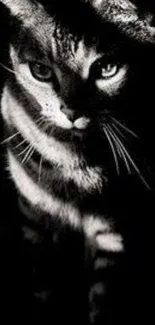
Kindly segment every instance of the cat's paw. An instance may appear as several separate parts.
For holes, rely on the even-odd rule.
[[[101,282],[97,282],[90,288],[89,295],[89,324],[92,325],[97,324],[98,320],[99,321],[103,307],[104,300],[106,292],[106,288],[104,284]]]
[[[96,324],[94,325],[100,324],[101,319],[104,319],[104,314],[105,316],[107,298],[108,286],[108,276],[111,272],[115,265],[115,257],[111,254],[105,254],[105,253],[101,251],[102,252],[97,252],[96,255],[93,260],[90,281],[89,292],[88,296],[89,306],[89,324],[92,325]]]
[[[85,219],[85,223],[84,227],[86,239],[87,257],[87,262],[89,259],[89,288],[88,292],[89,316],[89,325],[97,325],[102,324],[102,320],[104,320],[106,316],[107,302],[107,297],[109,294],[109,284],[115,272],[115,267],[117,264],[124,251],[123,238],[120,234],[116,232],[112,224],[107,220],[102,217],[88,217]]]
[[[118,253],[123,252],[124,248],[123,241],[121,234],[117,233],[114,228],[111,221],[105,219],[104,217],[100,216],[87,216],[84,218],[83,227],[85,236],[87,243],[86,245],[92,249],[92,255],[98,251],[114,253]]]

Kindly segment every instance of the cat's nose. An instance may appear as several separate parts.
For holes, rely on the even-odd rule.
[[[75,111],[64,106],[63,107],[62,105],[61,110],[67,117],[71,122],[74,122],[76,118],[75,113]]]

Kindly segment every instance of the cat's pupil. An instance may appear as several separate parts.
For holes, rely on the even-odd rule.
[[[51,79],[52,75],[52,70],[48,67],[45,65],[35,62],[30,62],[29,67],[30,65],[31,74],[32,72],[33,77],[41,81],[49,81]]]
[[[106,78],[104,79],[112,77],[117,73],[118,69],[117,65],[115,64],[109,63],[107,64],[102,67],[101,74],[102,78]]]

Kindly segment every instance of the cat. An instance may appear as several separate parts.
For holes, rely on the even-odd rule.
[[[146,192],[152,189],[144,171],[141,143],[143,124],[139,122],[137,105],[142,88],[139,84],[140,76],[139,54],[146,44],[152,45],[154,41],[153,15],[147,9],[143,14],[143,20],[137,5],[130,1],[79,1],[44,1],[0,0],[8,9],[10,20],[9,61],[4,67],[7,75],[3,90],[1,102],[1,110],[6,136],[3,142],[7,148],[7,166],[12,181],[16,189],[16,199],[22,214],[21,223],[24,248],[31,264],[33,295],[34,309],[40,316],[36,319],[50,320],[50,313],[57,318],[56,324],[60,323],[59,308],[68,322],[73,324],[73,315],[77,315],[79,323],[99,324],[104,320],[106,324],[112,322],[111,310],[115,296],[119,289],[120,274],[117,269],[122,267],[127,247],[124,226],[124,213],[129,214],[119,203],[119,194],[124,202],[129,199],[126,187],[139,186]],[[49,308],[43,307],[43,316],[40,312],[40,304]],[[60,280],[55,284],[55,278]]]

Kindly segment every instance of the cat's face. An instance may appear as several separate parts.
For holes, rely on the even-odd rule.
[[[120,12],[122,16],[122,24],[124,23],[122,10],[128,10],[125,14],[126,19],[129,23],[134,17],[134,6],[127,2],[125,8],[119,3],[121,10],[117,15],[117,6],[110,5],[110,11],[107,17],[108,4],[113,1],[89,1],[89,7],[94,8],[90,16],[92,20],[92,27],[89,20],[84,26],[83,16],[82,21],[75,19],[75,26],[71,29],[65,23],[61,27],[61,19],[57,21],[42,5],[32,6],[31,1],[27,1],[25,6],[21,1],[17,1],[17,8],[13,7],[17,16],[16,26],[12,31],[10,50],[11,67],[16,74],[17,86],[21,88],[20,96],[22,101],[26,97],[26,108],[37,123],[41,130],[51,136],[68,143],[72,146],[83,148],[96,154],[101,152],[101,145],[105,144],[104,151],[104,157],[108,155],[105,152],[106,144],[110,148],[117,166],[118,155],[123,160],[128,171],[130,163],[122,142],[123,135],[135,140],[135,134],[129,129],[132,124],[128,117],[132,116],[136,82],[137,64],[136,57],[133,61],[134,53],[134,45],[130,46],[130,41],[126,39],[124,33],[119,33],[119,26]],[[69,24],[74,25],[74,18]],[[115,22],[118,22],[118,28],[115,27]],[[130,24],[130,32],[132,29],[132,24]],[[114,24],[110,24],[113,18]],[[108,24],[105,19],[109,19]]]
[[[114,39],[103,39],[102,36],[90,35],[89,41],[83,30],[83,33],[78,40],[73,40],[71,35],[63,35],[64,40],[59,39],[63,31],[56,27],[55,22],[45,11],[40,22],[40,12],[35,14],[34,21],[26,21],[27,26],[21,27],[20,34],[14,36],[10,49],[10,53],[13,71],[15,71],[17,80],[27,95],[31,97],[31,107],[35,101],[37,114],[45,118],[48,125],[48,131],[52,134],[59,136],[65,141],[76,138],[81,140],[93,128],[98,129],[98,124],[103,127],[109,115],[112,115],[112,111],[116,111],[117,100],[122,94],[128,81],[129,66],[122,54],[119,44],[114,43]],[[69,41],[69,47],[63,43]],[[33,112],[35,107],[32,107]]]
[[[99,43],[87,45],[84,39],[79,40],[76,49],[74,49],[74,44],[71,40],[72,51],[64,52],[63,48],[57,48],[57,42],[53,35],[52,26],[51,27],[51,32],[46,33],[37,31],[41,40],[44,36],[44,41],[48,46],[42,46],[40,40],[35,37],[35,33],[31,35],[29,40],[27,35],[23,35],[17,47],[11,46],[11,60],[13,65],[13,69],[17,74],[17,79],[24,89],[35,101],[40,115],[44,117],[49,123],[49,127],[53,128],[55,132],[62,133],[65,138],[65,133],[74,135],[78,134],[82,136],[88,129],[91,124],[95,125],[96,122],[105,118],[107,114],[116,109],[116,105],[117,99],[122,93],[128,80],[128,64],[122,60],[121,53],[117,50],[102,50]],[[32,36],[34,37],[35,45],[33,46]]]

